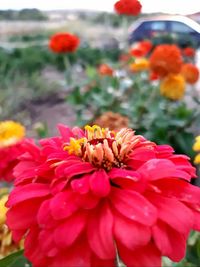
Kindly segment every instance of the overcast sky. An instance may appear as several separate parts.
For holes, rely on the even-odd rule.
[[[113,5],[117,0],[0,0],[0,9],[10,9],[33,8],[37,8],[45,10],[60,9],[81,9],[98,10],[113,11]],[[143,5],[143,12],[166,12],[171,13],[188,14],[200,11],[200,7],[199,0],[140,0]]]

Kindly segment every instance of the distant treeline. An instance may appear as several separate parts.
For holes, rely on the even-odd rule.
[[[0,20],[45,20],[49,19],[39,10],[34,8],[32,9],[23,9],[18,11],[9,9],[10,10],[0,10]]]

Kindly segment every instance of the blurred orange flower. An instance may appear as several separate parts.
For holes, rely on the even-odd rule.
[[[140,14],[142,6],[140,2],[137,0],[120,0],[116,2],[114,6],[115,11],[120,15],[135,16]]]
[[[167,98],[171,99],[172,100],[179,100],[183,98],[185,91],[185,80],[182,75],[178,74],[170,74],[164,78],[161,83],[160,88],[160,93]]]
[[[108,129],[113,130],[117,131],[123,128],[127,128],[129,123],[129,121],[128,117],[124,116],[119,113],[114,113],[110,111],[103,113],[102,115],[95,120],[94,124],[96,124],[103,128],[110,128]]]
[[[194,49],[191,47],[187,47],[183,49],[182,48],[182,52],[184,56],[189,57],[194,57],[195,55],[195,49]]]
[[[149,61],[145,58],[137,58],[134,63],[130,64],[130,66],[129,66],[131,71],[133,72],[144,71],[149,69]]]
[[[150,51],[152,48],[152,43],[150,41],[146,40],[139,42],[137,45],[130,50],[130,54],[135,57],[143,57],[147,55]]]
[[[164,45],[159,45],[155,48],[150,57],[150,67],[152,71],[156,73],[160,76],[163,77],[171,73],[176,74],[180,72],[182,64],[182,58],[180,49],[175,45],[162,44]]]
[[[49,47],[53,52],[58,53],[68,53],[75,52],[79,45],[80,41],[78,37],[72,34],[68,33],[55,33],[50,39],[49,43]]]
[[[105,64],[101,64],[98,69],[99,74],[103,76],[113,76],[113,70],[109,65]]]
[[[181,69],[181,73],[184,77],[187,83],[192,84],[196,83],[198,81],[199,77],[199,72],[198,68],[194,65],[190,63],[187,63],[183,64],[183,65]]]

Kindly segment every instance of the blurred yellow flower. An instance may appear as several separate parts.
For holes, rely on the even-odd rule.
[[[14,144],[18,142],[24,138],[25,134],[25,128],[19,123],[12,121],[4,121],[0,122],[0,148],[2,147],[6,147]]]
[[[13,239],[12,241],[12,236],[10,231],[6,225],[5,223],[6,219],[6,215],[7,209],[5,206],[6,201],[7,203],[8,195],[8,190],[7,188],[3,188],[1,189],[0,190],[0,197],[1,195],[0,202],[0,259],[3,258],[11,253],[12,253],[22,248],[22,243],[18,244],[20,245],[14,243]]]
[[[130,64],[130,66],[129,67],[132,72],[144,71],[149,69],[149,63],[148,59],[144,58],[136,58],[134,63]]]
[[[193,146],[193,150],[197,152],[200,152],[200,135],[195,138],[195,142]],[[200,164],[200,153],[198,154],[197,154],[194,160],[195,165],[196,164]]]
[[[182,75],[178,74],[169,74],[161,81],[160,90],[161,94],[166,97],[172,100],[179,100],[183,98],[185,91],[185,81]]]

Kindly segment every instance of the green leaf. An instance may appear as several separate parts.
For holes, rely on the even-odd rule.
[[[25,251],[22,250],[17,252],[16,252],[0,260],[0,266],[3,267],[23,267],[27,266],[25,267],[31,266],[30,263],[28,263],[27,259],[23,256],[23,252]]]

